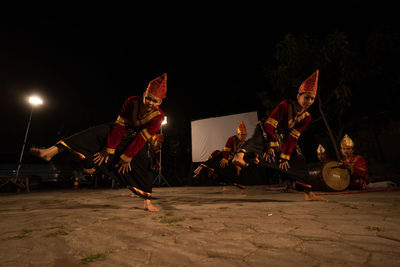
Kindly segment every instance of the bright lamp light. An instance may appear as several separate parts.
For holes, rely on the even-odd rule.
[[[43,100],[39,97],[37,96],[32,96],[30,97],[29,98],[29,103],[30,103],[35,106],[43,104]]]
[[[167,116],[165,116],[163,121],[162,124],[162,125],[166,125],[167,123]]]

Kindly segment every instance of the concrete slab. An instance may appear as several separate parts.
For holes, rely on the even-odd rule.
[[[366,193],[362,194],[327,195],[328,202],[306,202],[302,193],[287,193],[266,190],[264,186],[249,186],[246,191],[232,187],[225,191],[216,186],[194,187],[170,187],[154,188],[154,204],[162,209],[154,214],[143,210],[143,200],[131,197],[127,189],[92,189],[33,191],[26,193],[0,195],[0,266],[77,266],[81,265],[122,266],[333,266],[400,266],[400,191]]]

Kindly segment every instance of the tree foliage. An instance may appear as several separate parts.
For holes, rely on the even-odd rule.
[[[359,112],[356,108],[360,106],[359,101],[365,97],[369,81],[383,77],[388,62],[393,54],[398,55],[398,35],[388,27],[376,25],[367,32],[366,36],[351,37],[345,32],[336,30],[326,35],[318,35],[306,33],[296,34],[288,33],[276,46],[273,56],[274,60],[273,64],[264,66],[264,74],[269,87],[258,95],[266,109],[271,110],[282,100],[295,97],[298,88],[303,81],[317,69],[320,70],[318,93],[323,105],[322,106],[328,120],[332,125],[337,139],[343,135],[344,122],[343,117]],[[398,85],[398,77],[391,82]]]

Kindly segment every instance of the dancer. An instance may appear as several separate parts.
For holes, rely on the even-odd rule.
[[[317,157],[319,161],[323,164],[327,162],[328,161],[328,157],[325,149],[320,143],[317,149]]]
[[[71,151],[83,160],[85,160],[99,166],[102,171],[109,175],[114,175],[125,182],[133,193],[144,198],[144,209],[151,211],[159,211],[160,210],[151,203],[153,174],[151,168],[150,160],[148,156],[147,149],[143,149],[145,144],[158,132],[164,119],[163,111],[159,107],[166,95],[167,75],[164,74],[150,82],[142,96],[133,96],[126,99],[118,116],[115,122],[108,123],[93,127],[73,135],[60,141],[55,145],[45,149],[37,148],[31,148],[31,153],[49,162],[54,156],[66,150]]]
[[[240,180],[240,173],[241,167],[237,165],[232,164],[232,160],[234,155],[240,150],[246,139],[247,135],[247,130],[245,125],[243,121],[241,121],[236,130],[236,135],[230,136],[227,140],[225,145],[222,151],[216,150],[211,154],[211,156],[194,171],[194,176],[192,177],[197,177],[201,173],[202,169],[207,171],[207,176],[215,178],[219,182],[223,184],[228,184],[236,186],[242,189],[246,188],[245,187]]]
[[[360,189],[365,190],[367,185],[369,184],[370,180],[367,167],[367,163],[364,157],[360,155],[354,155],[354,143],[352,139],[346,134],[341,141],[340,146],[341,144],[342,161],[345,166],[349,169],[350,173],[350,177],[351,179],[349,189]]]
[[[310,123],[312,119],[307,110],[314,102],[317,92],[319,71],[317,70],[300,85],[297,96],[297,100],[288,99],[280,103],[273,111],[270,115],[259,122],[253,135],[243,146],[239,153],[235,155],[233,162],[242,166],[246,166],[250,163],[244,159],[245,155],[252,154],[259,159],[261,164],[280,173],[280,174],[294,183],[303,187],[306,200],[326,200],[313,194],[307,180],[309,176],[305,161],[297,144],[298,139],[302,133]]]

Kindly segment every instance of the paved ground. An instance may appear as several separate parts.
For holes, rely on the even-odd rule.
[[[142,211],[143,200],[130,197],[129,190],[97,189],[60,190],[0,195],[0,266],[92,266],[302,266],[400,266],[400,191],[325,196],[330,202],[306,202],[301,193],[285,193],[277,191],[267,191],[264,186],[250,186],[246,192],[234,187],[222,192],[222,187],[178,187],[154,189],[155,204],[163,209],[157,213]]]

